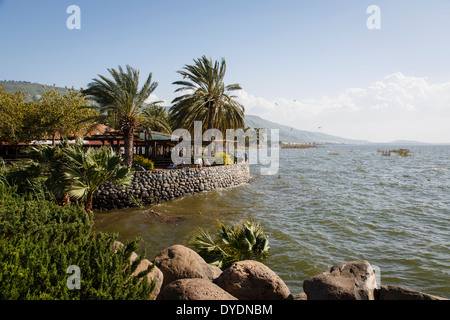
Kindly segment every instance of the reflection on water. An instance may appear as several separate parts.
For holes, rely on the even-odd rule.
[[[218,190],[189,196],[155,206],[155,210],[165,217],[182,219],[165,221],[147,213],[149,208],[126,209],[106,214],[96,214],[95,227],[98,231],[118,232],[121,241],[142,237],[149,259],[153,258],[160,250],[175,244],[184,244],[189,234],[199,226],[214,233],[217,229],[217,220],[231,224],[247,218],[256,218],[270,237],[271,256],[263,261],[285,281],[293,293],[301,292],[303,279],[316,274],[339,262],[364,259],[381,268],[381,283],[394,284],[450,298],[450,239],[449,235],[450,207],[450,146],[430,146],[410,147],[413,157],[400,157],[394,154],[387,157],[377,152],[377,146],[328,146],[324,148],[280,150],[280,169],[276,175],[266,176],[259,175],[260,169],[252,166],[253,177],[250,184],[226,190]]]

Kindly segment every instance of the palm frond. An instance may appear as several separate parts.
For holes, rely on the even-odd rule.
[[[174,128],[184,128],[192,131],[194,121],[202,121],[204,124],[204,128],[215,128],[224,132],[228,129],[244,128],[244,107],[234,100],[235,96],[230,96],[229,92],[241,90],[240,84],[233,84],[225,86],[223,82],[226,72],[226,62],[223,58],[219,61],[214,61],[203,56],[199,59],[194,59],[194,65],[187,65],[177,73],[190,80],[182,80],[172,83],[179,86],[174,92],[191,91],[187,94],[173,98],[173,105],[170,111],[170,119],[173,124]]]
[[[221,268],[226,268],[236,261],[253,258],[260,259],[268,257],[269,253],[269,238],[264,233],[259,223],[251,220],[244,220],[240,224],[227,226],[218,221],[219,225],[219,230],[216,236],[212,237],[208,232],[202,229],[196,230],[189,240],[189,246],[205,259],[209,263],[213,263]]]

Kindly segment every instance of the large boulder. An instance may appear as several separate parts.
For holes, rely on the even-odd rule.
[[[179,279],[192,278],[203,278],[211,281],[218,277],[222,271],[217,267],[207,264],[203,258],[194,251],[186,247],[179,245],[175,245],[162,251],[156,256],[155,261],[156,266],[160,269],[164,277],[162,287],[163,287],[172,282]]]
[[[162,289],[156,300],[237,300],[237,299],[224,290],[207,279],[199,278],[194,278],[192,279],[181,279],[171,282]]]
[[[304,280],[303,285],[304,292],[306,293],[308,300],[374,300],[374,290],[377,286],[374,271],[371,265],[364,260],[350,262],[340,263],[336,265],[316,276]]]
[[[281,278],[265,265],[259,262],[247,260],[235,263],[224,271],[222,273],[215,281],[216,284],[240,300],[281,300],[292,299],[292,296],[288,288]]]
[[[152,265],[152,264],[149,260],[145,259],[143,259],[134,272],[131,276],[136,276],[141,272],[147,270],[147,268],[152,267],[153,267],[146,277],[148,282],[150,283],[153,281],[155,282],[155,286],[153,291],[149,299],[151,300],[155,300],[159,293],[162,286],[163,280],[163,274],[159,269],[158,267]]]
[[[430,295],[420,292],[416,291],[406,288],[393,285],[383,285],[379,287],[381,288],[375,290],[375,299],[378,300],[447,300],[440,297]]]
[[[147,259],[143,259],[137,267],[135,271],[131,275],[133,278],[143,271],[147,270],[149,267],[153,267],[150,272],[146,276],[148,283],[155,282],[155,286],[153,291],[149,299],[150,300],[155,300],[159,293],[163,282],[163,276],[162,272]],[[112,248],[116,254],[119,249],[124,248],[124,244],[118,241],[113,241]],[[129,261],[130,265],[134,263],[135,260],[139,257],[136,252],[132,252]]]

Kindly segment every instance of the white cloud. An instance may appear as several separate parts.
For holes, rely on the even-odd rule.
[[[334,97],[324,97],[312,99],[296,100],[281,98],[274,100],[268,100],[261,97],[256,97],[244,91],[238,94],[239,100],[246,108],[246,114],[255,114],[272,121],[292,126],[299,129],[317,131],[318,127],[323,127],[324,132],[356,139],[365,139],[373,141],[390,141],[400,139],[406,139],[436,142],[450,142],[450,81],[442,83],[432,84],[425,78],[406,76],[399,72],[390,75],[366,88],[350,88]]]
[[[162,101],[162,106],[169,106],[171,105],[169,101],[164,100],[160,99],[157,95],[152,93],[145,101],[145,103],[149,103],[158,101]]]

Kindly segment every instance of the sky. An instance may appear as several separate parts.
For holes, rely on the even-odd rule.
[[[108,76],[108,68],[129,65],[139,70],[143,81],[150,72],[159,84],[152,98],[165,101],[168,106],[176,96],[173,82],[181,79],[176,72],[203,55],[216,60],[225,58],[227,65],[226,84],[239,83],[243,89],[238,94],[238,99],[244,106],[247,114],[258,115],[266,119],[299,129],[326,133],[347,138],[383,142],[398,140],[411,140],[439,143],[450,143],[450,19],[450,1],[446,0],[313,0],[248,0],[244,1],[168,0],[89,1],[83,0],[0,0],[0,79],[35,82],[51,85],[85,88],[98,74]],[[71,4],[80,7],[80,29],[68,29],[67,22],[73,21],[73,11],[66,11]],[[379,7],[379,15],[366,11],[372,4]],[[380,29],[369,29],[367,21],[379,23]]]

